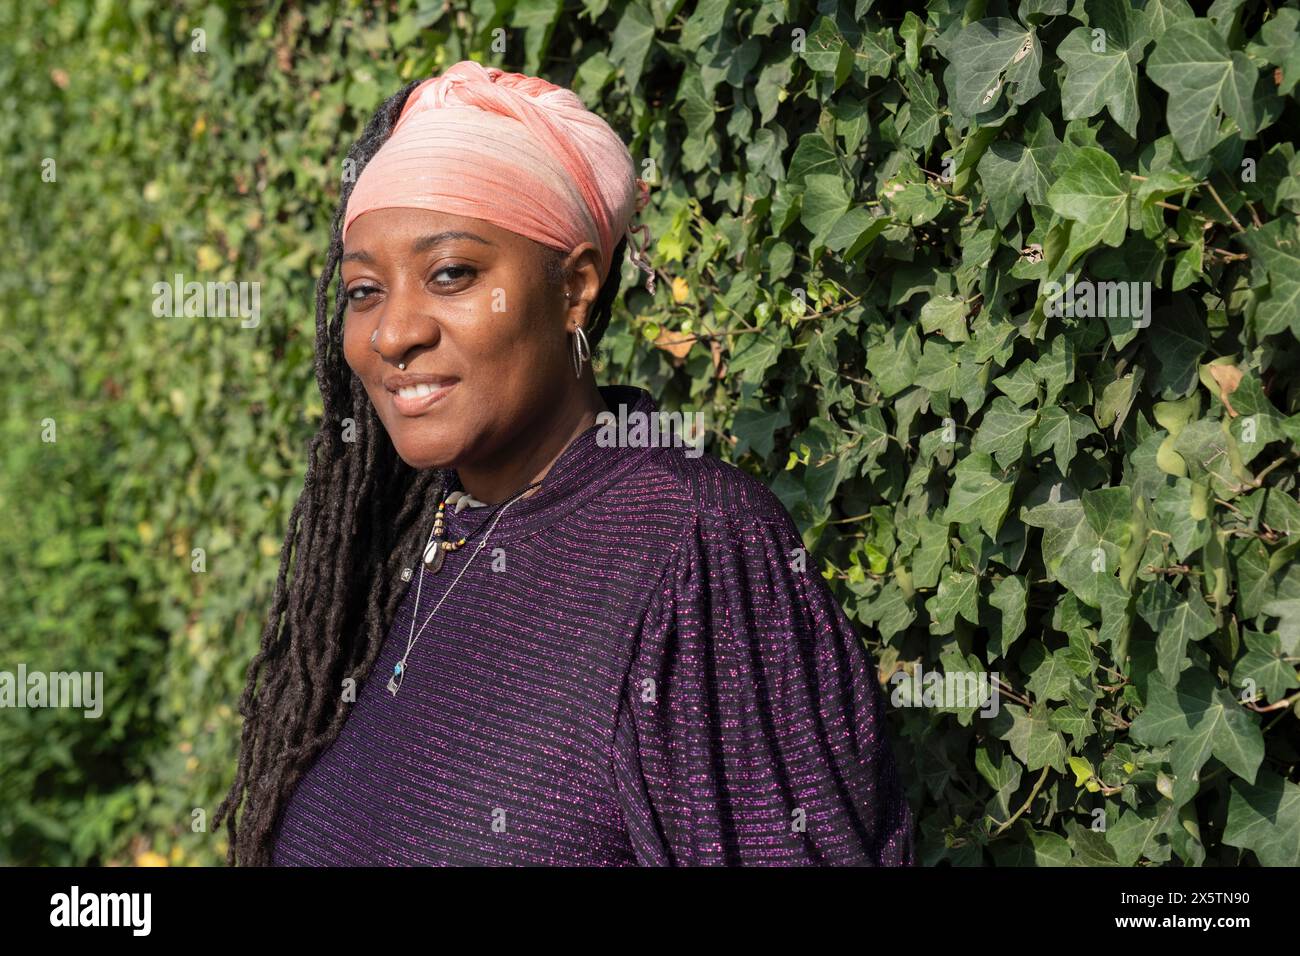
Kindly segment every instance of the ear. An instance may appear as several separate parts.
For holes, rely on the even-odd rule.
[[[575,248],[564,260],[564,273],[566,277],[561,286],[563,293],[567,293],[564,306],[566,331],[571,332],[579,327],[588,328],[590,314],[601,289],[600,261],[596,247],[591,242],[584,242]]]

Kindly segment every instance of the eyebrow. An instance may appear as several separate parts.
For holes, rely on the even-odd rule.
[[[413,242],[411,247],[412,253],[419,254],[424,252],[440,243],[451,240],[470,240],[491,246],[496,244],[472,232],[449,230],[421,237]],[[374,264],[374,258],[364,250],[358,250],[345,254],[340,262],[357,261],[369,264]]]

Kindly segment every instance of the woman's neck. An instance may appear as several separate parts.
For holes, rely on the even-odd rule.
[[[573,440],[593,425],[599,412],[609,410],[592,379],[589,387],[575,391],[563,405],[532,427],[527,428],[513,441],[492,458],[457,467],[456,472],[463,489],[476,499],[486,504],[495,504],[503,501],[529,485],[542,479]]]

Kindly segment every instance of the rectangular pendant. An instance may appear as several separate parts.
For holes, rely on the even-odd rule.
[[[396,676],[392,676],[386,685],[390,693],[395,697],[400,687],[400,681]]]

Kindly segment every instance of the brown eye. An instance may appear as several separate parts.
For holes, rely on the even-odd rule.
[[[475,273],[473,267],[455,265],[441,267],[433,275],[434,285],[449,286],[456,284],[463,278],[472,277]],[[449,279],[439,279],[440,276],[455,274]]]

